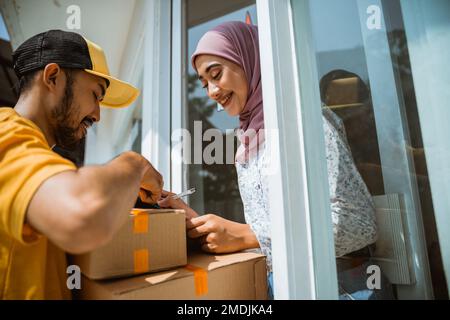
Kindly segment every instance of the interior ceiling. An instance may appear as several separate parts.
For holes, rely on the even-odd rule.
[[[15,0],[3,1],[0,1],[0,7],[11,38],[11,42],[14,49],[22,42],[26,39],[38,33],[51,29],[60,29],[68,31],[75,31],[92,41],[98,44],[104,49],[108,62],[111,74],[117,75],[119,70],[121,59],[126,46],[126,42],[135,4],[135,0],[41,0]],[[70,15],[67,10],[70,5],[76,5],[80,7],[81,30],[69,30],[65,24]]]
[[[249,6],[255,4],[255,0],[226,0],[228,1],[220,0],[187,0],[187,20],[188,28],[224,15],[240,9],[244,7]]]
[[[0,1],[0,5],[11,39],[13,50],[25,40],[35,34],[51,29],[58,29],[67,30],[66,22],[69,16],[67,10],[69,6],[76,5],[80,7],[81,13],[81,29],[76,31],[94,42],[98,43],[104,50],[106,54],[111,73],[117,76],[125,46],[136,0],[16,0],[8,1]],[[209,20],[219,17],[255,3],[255,0],[186,0],[186,7],[189,27],[200,24]]]

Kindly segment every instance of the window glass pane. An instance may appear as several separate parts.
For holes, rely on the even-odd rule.
[[[320,90],[320,100],[312,105],[301,104],[307,113],[309,108],[321,108],[326,149],[331,211],[333,224],[340,295],[342,299],[389,298],[401,299],[448,298],[443,270],[438,236],[416,97],[416,90],[411,71],[414,66],[410,60],[400,1],[330,0],[292,1],[295,33],[306,33],[313,42],[313,61],[299,61],[299,73],[304,63],[316,63],[317,74],[311,83],[300,83],[301,90]],[[305,15],[304,8],[308,11],[309,25],[307,29],[300,29],[300,19]],[[310,50],[304,43],[296,43],[297,50]]]
[[[0,13],[0,39],[2,39],[8,41],[10,40],[8,32],[6,28],[6,26],[3,19],[2,15]]]
[[[450,97],[450,66],[447,61],[450,54],[450,2],[446,0],[433,1],[432,5],[424,0],[408,1],[401,0],[401,9],[404,22],[407,41],[401,43],[401,48],[407,47],[413,81],[418,112],[415,122],[421,127],[423,150],[421,155],[426,162],[426,167],[418,167],[422,174],[420,187],[421,193],[431,192],[431,196],[421,196],[424,215],[424,220],[435,298],[448,298],[444,283],[447,279],[447,290],[450,283],[450,218],[448,214],[450,206],[448,191],[450,187],[450,152],[449,143],[450,129],[448,125]],[[446,275],[446,279],[440,262],[441,257]],[[439,237],[437,237],[433,219],[436,223]],[[430,183],[430,189],[426,183],[428,179]],[[410,97],[405,95],[405,101]],[[433,208],[434,215],[430,214]]]
[[[233,130],[239,127],[239,117],[232,117],[226,114],[213,100],[209,99],[190,63],[190,57],[194,52],[198,42],[205,33],[216,26],[227,21],[245,21],[247,16],[251,17],[252,22],[256,25],[256,5],[251,5],[254,1],[229,2],[217,1],[202,1],[196,0],[187,2],[187,10],[188,34],[186,65],[188,73],[186,87],[188,102],[185,112],[186,127],[191,135],[192,151],[195,147],[195,141],[200,141],[203,152],[213,141],[202,141],[203,132],[212,128],[220,130],[223,136],[224,150],[221,163],[206,164],[203,158],[196,160],[192,152],[191,164],[187,165],[188,181],[188,186],[196,188],[197,192],[189,198],[189,203],[193,209],[201,213],[213,213],[238,222],[244,222],[243,209],[237,181],[237,176],[234,164],[234,152],[237,148],[237,140],[234,134]],[[234,147],[229,155],[225,143],[230,140]],[[200,131],[201,136],[195,134]]]
[[[16,104],[17,96],[17,90],[15,87],[17,83],[17,79],[15,74],[13,70],[12,55],[13,50],[12,49],[8,34],[2,15],[0,13],[0,106],[7,106],[11,107]]]

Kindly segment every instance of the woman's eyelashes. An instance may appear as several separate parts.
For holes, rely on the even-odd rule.
[[[221,75],[221,72],[218,72],[214,74],[211,74],[213,80],[219,80]]]
[[[216,81],[220,80],[222,73],[220,70],[219,72],[213,73],[211,73],[211,76],[212,80]],[[206,81],[202,86],[203,89],[207,89],[208,87],[208,82]]]

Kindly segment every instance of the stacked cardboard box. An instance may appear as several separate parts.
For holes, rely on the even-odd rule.
[[[266,260],[264,256],[256,253],[247,252],[225,255],[211,255],[199,253],[194,254],[189,257],[187,266],[152,274],[148,274],[120,280],[93,281],[83,276],[79,299],[101,300],[106,299],[128,300],[132,299],[171,300],[208,300],[212,299],[235,300],[267,300]]]
[[[187,259],[185,214],[183,210],[137,209],[131,213],[126,222],[110,242],[106,245],[89,253],[72,257],[72,263],[79,266],[83,274],[90,279],[108,279],[140,274],[173,268],[179,266],[186,265]]]
[[[267,299],[266,261],[264,256],[256,253],[246,252],[224,255],[210,255],[196,251],[187,258],[185,214],[183,210],[171,210],[139,209],[133,211],[124,225],[108,244],[87,254],[73,256],[71,263],[79,266],[83,275],[81,289],[75,297],[81,299],[243,299]]]

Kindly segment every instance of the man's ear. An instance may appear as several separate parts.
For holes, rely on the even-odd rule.
[[[61,79],[62,71],[59,65],[55,63],[49,63],[51,64],[47,64],[43,71],[42,75],[44,84],[50,91],[54,91],[56,89],[57,85],[61,83]]]

